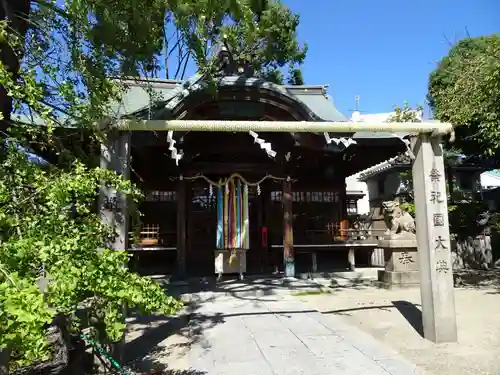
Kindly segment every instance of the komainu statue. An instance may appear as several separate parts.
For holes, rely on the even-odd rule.
[[[386,201],[382,203],[384,218],[385,223],[388,229],[384,234],[390,238],[388,239],[401,238],[414,238],[416,231],[415,222],[413,218],[409,213],[402,210],[397,201]]]

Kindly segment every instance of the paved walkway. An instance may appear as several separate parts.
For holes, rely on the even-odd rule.
[[[417,374],[415,367],[404,360],[392,350],[384,346],[369,335],[352,326],[347,325],[339,316],[322,314],[314,310],[309,310],[294,297],[289,290],[285,292],[276,287],[245,292],[245,286],[233,286],[214,292],[197,293],[190,306],[189,322],[181,335],[189,340],[175,344],[171,339],[159,345],[160,349],[157,353],[170,370],[167,374],[200,375],[255,375],[344,375],[404,375]],[[182,360],[179,360],[178,347],[183,347]],[[324,298],[336,298],[333,294]]]

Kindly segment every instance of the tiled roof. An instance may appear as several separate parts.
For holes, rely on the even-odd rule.
[[[373,176],[388,170],[391,170],[395,165],[402,164],[401,162],[402,156],[408,156],[405,154],[401,155],[398,155],[366,169],[358,173],[358,181],[365,181],[369,178]]]
[[[160,101],[167,99],[175,88],[182,86],[182,81],[169,80],[153,79],[150,80],[137,78],[135,79],[126,80],[125,82],[128,87],[126,94],[122,98],[121,102],[113,105],[113,111],[115,116],[118,117],[130,114],[142,109],[150,106],[150,96],[148,92],[149,87],[154,90],[154,99]]]
[[[124,98],[122,103],[116,107],[118,116],[131,116],[148,119],[152,112],[159,119],[168,118],[169,113],[191,93],[202,89],[207,85],[200,75],[195,75],[186,81],[159,80],[147,81],[136,79],[129,82],[130,88],[129,92]],[[237,76],[225,76],[216,81],[219,87],[230,86],[253,87],[274,91],[294,101],[306,111],[315,121],[351,122],[348,118],[337,109],[332,99],[327,93],[327,85],[302,85],[298,86],[284,85],[278,85],[255,78],[248,78]],[[369,132],[357,132],[353,134],[349,131],[344,135],[339,134],[337,139],[350,138],[359,141],[370,142],[374,140],[389,140],[406,137],[409,133]],[[153,87],[154,91],[158,96],[155,100],[157,104],[156,108],[150,109],[149,95],[145,88],[149,85]],[[331,143],[328,147],[335,147]]]
[[[406,166],[410,167],[411,161],[407,153],[404,153],[375,165],[364,170],[358,173],[358,181],[365,181],[369,178],[385,171],[391,170],[393,168],[399,166]],[[451,165],[456,168],[461,166],[470,167],[476,167],[475,163],[471,163],[466,156],[460,154],[452,155],[458,159],[452,165],[449,160],[447,165]],[[497,171],[490,171],[485,173],[490,173],[496,176],[500,177],[500,173]],[[478,165],[477,168],[481,168]]]
[[[184,81],[161,79],[127,78],[123,81],[129,88],[120,102],[112,106],[112,116],[117,118],[130,116],[147,119],[151,116],[168,119],[168,113],[191,93],[204,88],[206,83],[199,74],[195,74],[194,76]],[[231,86],[256,87],[274,91],[294,101],[306,111],[315,121],[351,122],[348,118],[337,109],[332,99],[327,93],[327,85],[302,85],[298,86],[284,85],[278,85],[255,78],[247,78],[236,76],[227,76],[218,80],[218,86]],[[368,142],[374,139],[385,139],[402,138],[408,133],[361,132],[353,133],[347,131],[345,135],[339,135],[339,137],[346,137],[360,141],[364,140]],[[16,120],[26,122],[33,122],[22,115]],[[155,108],[151,107],[151,102],[155,102]]]
[[[310,86],[304,85],[300,86],[278,85],[255,78],[245,78],[234,76],[222,77],[218,82],[219,87],[237,86],[248,87],[256,87],[264,89],[273,90],[293,100],[304,107],[315,117],[320,121],[349,121],[349,119],[338,110],[331,99],[326,93],[326,86]],[[148,86],[153,88],[154,94],[159,96],[154,98],[159,105],[162,101],[166,107],[172,109],[191,92],[196,91],[204,87],[204,83],[200,76],[195,76],[186,81],[159,80],[149,81],[138,79],[127,82],[130,88],[120,104],[116,106],[116,112],[118,116],[129,115],[139,111],[144,112],[149,106],[150,101],[148,92],[145,90]]]
[[[283,86],[290,94],[299,99],[323,120],[328,121],[350,121],[347,117],[338,110],[335,105],[331,96],[327,94],[327,85],[317,86],[309,86],[303,85],[301,86]]]

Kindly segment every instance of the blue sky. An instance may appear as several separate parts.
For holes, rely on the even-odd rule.
[[[298,40],[307,43],[309,47],[307,58],[302,68],[306,84],[330,84],[329,92],[338,108],[348,116],[355,107],[355,96],[360,95],[360,110],[367,113],[386,112],[392,110],[392,104],[401,104],[407,99],[411,105],[424,104],[429,74],[435,68],[436,64],[450,49],[449,43],[464,38],[467,30],[472,37],[500,32],[500,0],[420,0],[416,1],[380,0],[281,0],[295,12],[300,14],[301,20],[298,30]],[[188,65],[187,78],[195,72],[195,67],[192,62]]]
[[[500,0],[424,0],[414,1],[380,0],[283,0],[291,9],[301,15],[299,30],[299,40],[308,44],[309,50],[303,71],[306,84],[330,84],[329,91],[339,109],[348,116],[355,107],[355,96],[360,95],[360,110],[370,113],[391,111],[393,104],[401,104],[407,99],[411,105],[424,103],[429,73],[434,69],[436,62],[446,55],[449,48],[446,38],[452,41],[466,36],[466,28],[471,36],[485,35],[500,32]]]

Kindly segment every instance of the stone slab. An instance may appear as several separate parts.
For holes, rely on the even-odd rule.
[[[293,347],[270,348],[262,352],[268,364],[269,363],[275,374],[294,375],[307,375],[311,374],[318,375],[324,373],[322,367],[323,366],[318,366],[317,357],[304,346],[298,348]]]
[[[416,235],[414,238],[406,239],[408,238],[381,240],[378,241],[378,246],[385,249],[388,248],[418,248],[417,244]]]
[[[285,328],[281,322],[276,315],[272,314],[267,314],[265,315],[257,315],[243,318],[243,321],[246,327],[252,334],[256,332],[268,330],[281,330]]]
[[[273,371],[265,359],[260,359],[256,361],[244,362],[231,363],[217,364],[214,367],[214,373],[217,375],[240,375],[249,374],[270,375],[274,375]]]
[[[404,361],[396,353],[377,341],[371,336],[348,324],[339,316],[312,311],[299,302],[292,296],[278,298],[274,301],[262,303],[244,303],[244,309],[239,313],[234,312],[234,307],[241,308],[241,300],[237,297],[229,298],[225,295],[219,302],[217,297],[203,302],[196,314],[201,323],[206,318],[210,324],[203,324],[197,338],[191,344],[188,353],[187,362],[177,363],[175,368],[190,373],[197,373],[209,375],[252,375],[256,373],[260,375],[328,375],[334,374],[355,375],[415,375],[414,366]],[[225,308],[229,308],[228,318],[224,313]],[[266,313],[262,311],[263,306],[269,307]],[[201,310],[209,312],[205,318]],[[174,362],[165,359],[174,368]]]
[[[409,271],[399,272],[395,271],[379,270],[378,275],[378,279],[383,285],[381,286],[392,287],[406,287],[419,286],[420,282],[420,277],[418,271]]]
[[[318,335],[311,336],[305,335],[299,335],[300,340],[306,345],[313,354],[319,358],[332,358],[347,357],[352,356],[352,345],[347,343],[343,339],[338,336],[331,334],[333,335],[326,335],[322,336]]]
[[[300,339],[293,333],[288,329],[283,329],[281,330],[268,330],[260,331],[253,333],[253,338],[256,342],[259,347],[263,350],[267,350],[267,348],[274,347],[292,346],[299,347],[303,345]]]
[[[362,331],[356,330],[357,331],[343,332],[341,336],[344,340],[347,345],[351,345],[360,351],[365,356],[371,359],[376,360],[380,360],[389,358],[393,358],[397,356],[396,352],[390,348],[384,346],[367,333]]]
[[[262,359],[262,354],[260,349],[255,340],[251,339],[251,340],[232,343],[228,342],[224,345],[217,344],[212,346],[213,358],[216,366],[220,364],[246,362],[258,361]]]
[[[412,271],[419,271],[419,259],[418,254],[416,248],[388,248],[384,250],[384,257],[386,262],[385,269],[387,271],[395,271],[399,272]]]
[[[281,314],[277,316],[282,322],[282,324],[293,332],[297,334],[318,335],[329,335],[333,333],[330,329],[311,317],[307,314]]]
[[[418,375],[418,371],[416,366],[404,360],[400,359],[388,358],[377,360],[377,363],[381,365],[386,371],[392,374]]]

